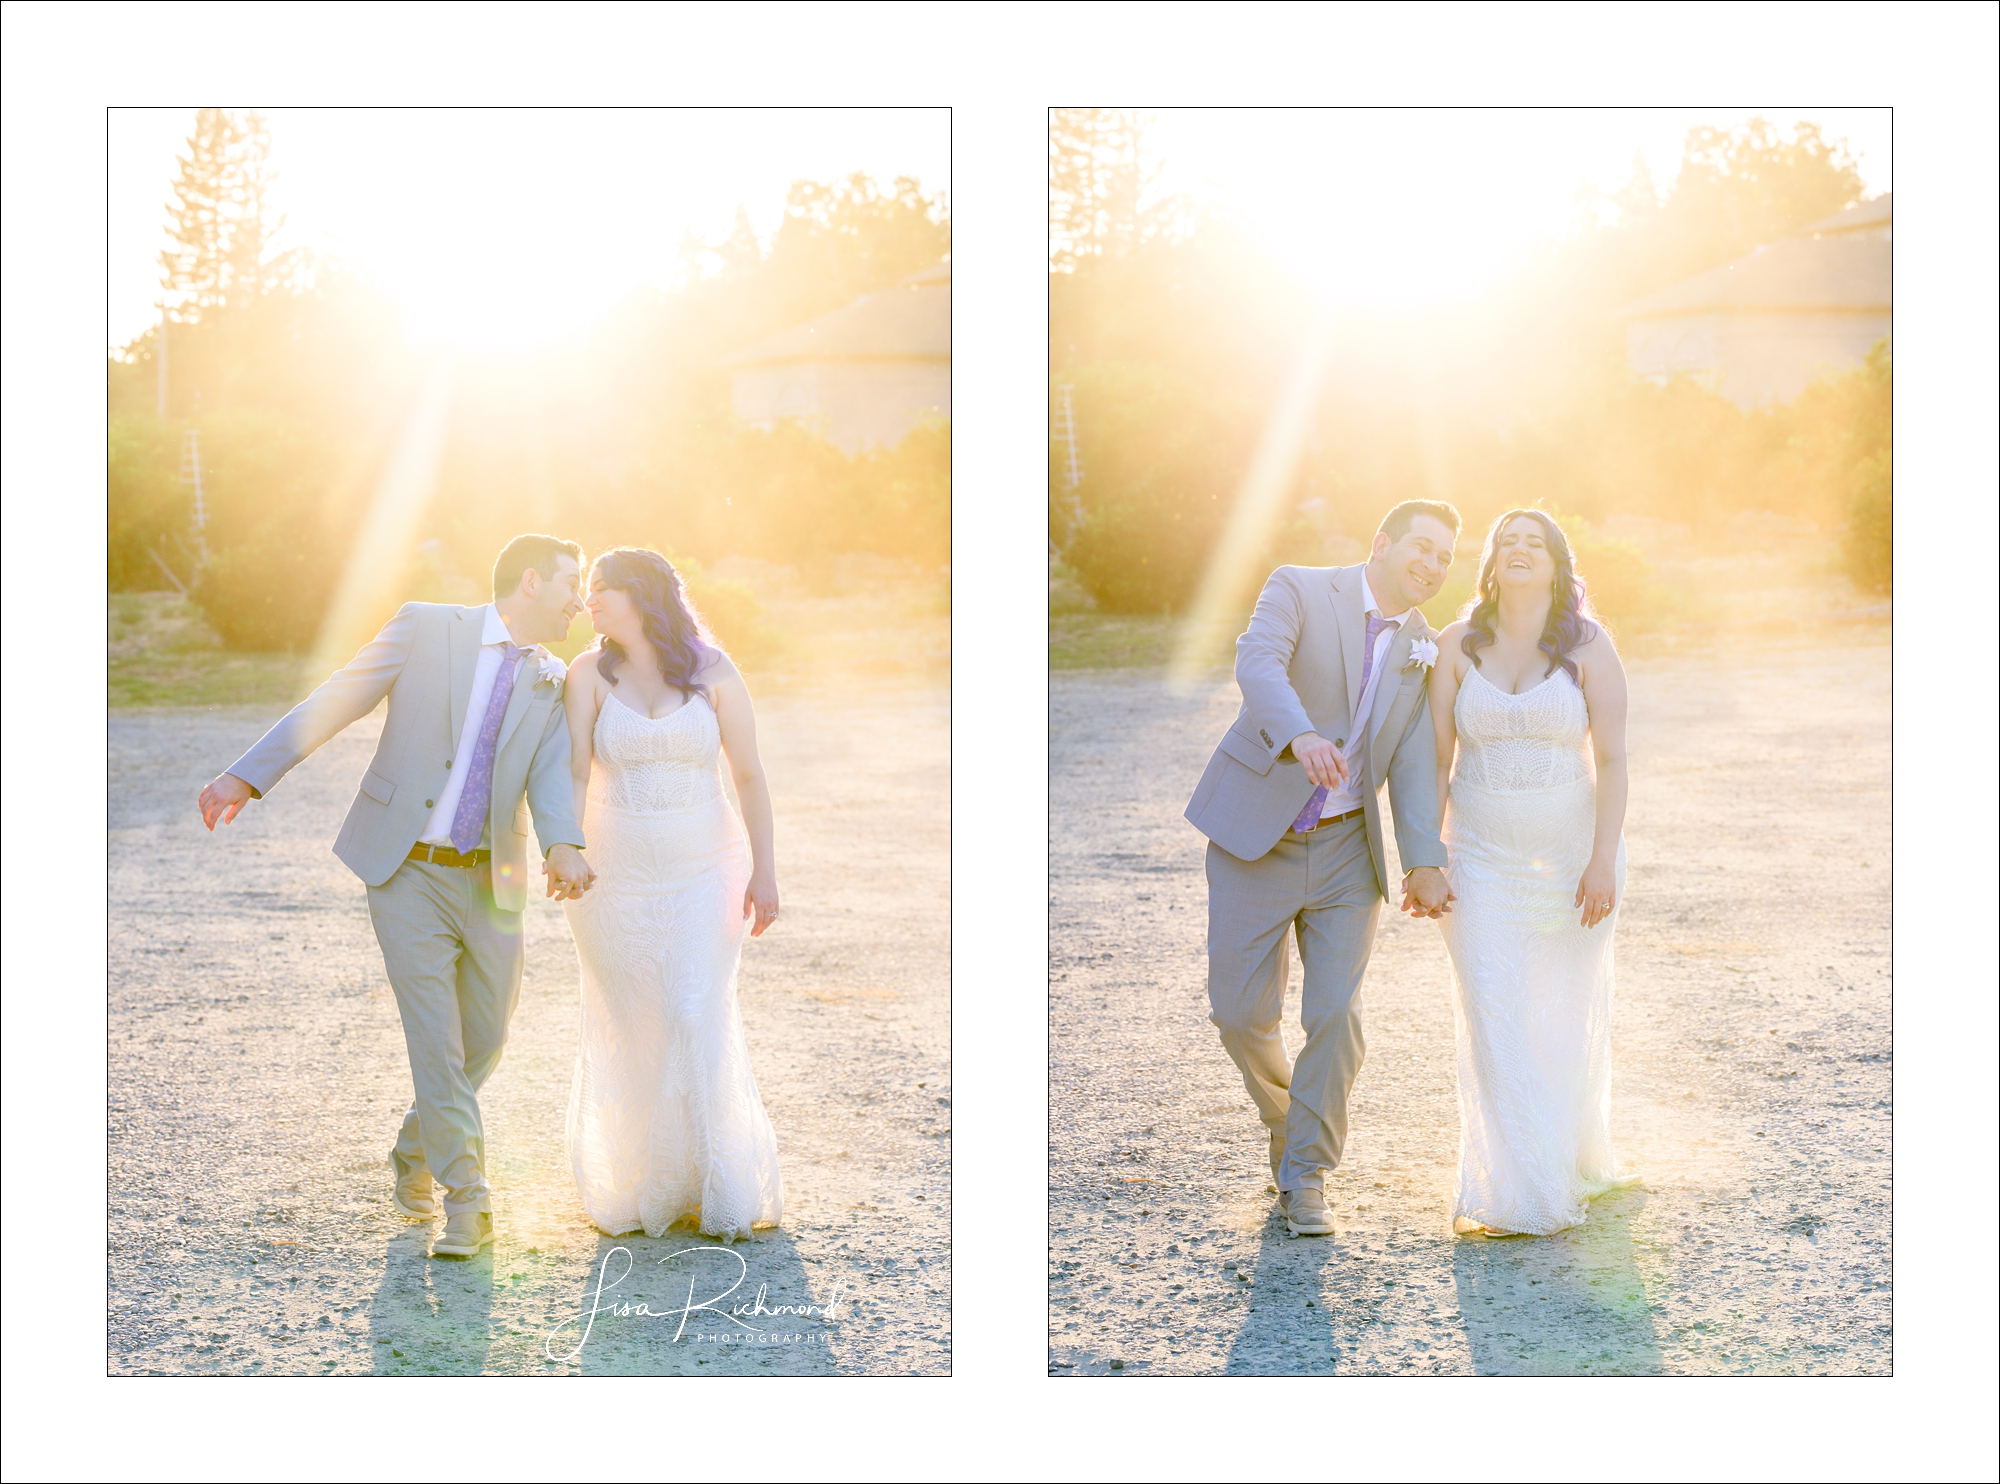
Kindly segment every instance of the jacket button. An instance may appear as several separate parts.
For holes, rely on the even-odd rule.
[[[434,801],[427,799],[425,802],[425,808],[434,808],[435,806]]]
[[[1344,747],[1346,744],[1344,738],[1336,738],[1333,744],[1337,747]]]
[[[454,760],[447,759],[444,764],[447,770],[451,769]]]

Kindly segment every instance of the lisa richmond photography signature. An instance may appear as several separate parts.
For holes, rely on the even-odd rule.
[[[686,1293],[676,1306],[656,1310],[644,1299],[607,1299],[606,1294],[629,1278],[636,1261],[628,1248],[619,1245],[604,1253],[589,1307],[558,1324],[545,1339],[545,1353],[551,1361],[566,1362],[579,1358],[598,1317],[673,1319],[678,1323],[671,1342],[687,1339],[706,1343],[814,1344],[824,1342],[820,1335],[778,1331],[758,1320],[803,1322],[812,1320],[831,1321],[838,1318],[843,1303],[837,1285],[827,1304],[768,1304],[766,1285],[760,1285],[752,1299],[724,1306],[747,1280],[748,1264],[742,1255],[728,1248],[704,1247],[681,1249],[656,1260],[663,1268],[681,1258],[693,1259],[680,1265],[688,1277]],[[723,1258],[734,1264],[733,1277],[725,1264],[720,1274],[704,1274],[702,1258]],[[558,1356],[553,1347],[573,1327],[579,1336],[571,1349]],[[697,1299],[697,1290],[717,1287],[726,1277],[729,1282],[718,1291]],[[612,1277],[613,1259],[623,1257],[623,1269]]]

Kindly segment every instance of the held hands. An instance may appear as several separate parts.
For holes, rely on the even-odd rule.
[[[593,883],[595,874],[580,851],[573,845],[559,842],[548,851],[543,864],[547,896],[559,901],[579,900]]]
[[[209,783],[200,794],[198,804],[205,825],[211,833],[218,822],[229,824],[253,796],[250,786],[245,781],[225,772]]]
[[[1615,905],[1615,871],[1613,867],[1593,859],[1586,868],[1578,885],[1573,905],[1582,908],[1581,925],[1588,930],[1607,918]]]
[[[1290,751],[1303,766],[1310,780],[1317,785],[1333,789],[1344,788],[1348,777],[1348,767],[1339,749],[1332,743],[1315,732],[1306,732],[1294,739],[1290,745]]]
[[[759,937],[779,916],[779,900],[774,878],[764,873],[754,872],[744,893],[743,916],[754,919],[750,937]]]
[[[1437,919],[1449,914],[1454,897],[1444,871],[1435,867],[1417,867],[1406,873],[1403,883],[1403,899],[1398,910],[1419,918]]]

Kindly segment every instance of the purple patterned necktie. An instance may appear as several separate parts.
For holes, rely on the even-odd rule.
[[[498,732],[513,690],[518,659],[523,652],[523,648],[509,643],[505,647],[502,663],[477,737],[469,771],[454,815],[450,838],[454,849],[462,853],[472,851],[481,836],[490,801]]]
[[[1367,688],[1374,664],[1378,638],[1384,630],[1398,626],[1399,621],[1371,614],[1367,619],[1362,675],[1360,688],[1363,699],[1367,698]],[[1291,827],[1294,832],[1304,833],[1314,828],[1329,793],[1328,788],[1322,785],[1316,787],[1308,802]],[[1364,730],[1361,718],[1356,718],[1350,725],[1358,732]]]

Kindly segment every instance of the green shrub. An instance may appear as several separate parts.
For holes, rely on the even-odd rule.
[[[1072,375],[1084,476],[1076,494],[1083,516],[1062,556],[1104,610],[1119,613],[1158,613],[1183,609],[1192,598],[1233,506],[1247,457],[1246,422],[1217,399],[1156,367],[1116,363],[1080,369]]]
[[[1892,585],[1892,478],[1890,449],[1886,445],[1854,469],[1843,547],[1846,569],[1856,584],[1867,591],[1888,595]]]
[[[1052,615],[1088,612],[1096,607],[1096,601],[1072,568],[1052,553],[1048,561],[1049,611]]]
[[[189,594],[229,650],[241,652],[299,652],[311,647],[329,602],[335,574],[311,542],[291,538],[274,522],[255,538],[214,553]]]
[[[737,579],[712,577],[690,568],[692,564],[675,563],[684,573],[689,600],[718,643],[740,664],[755,667],[771,662],[781,649],[780,633],[764,620],[765,608],[749,585]]]
[[[1671,612],[1667,593],[1653,579],[1651,565],[1633,544],[1601,536],[1585,522],[1566,518],[1563,523],[1572,545],[1576,566],[1586,585],[1590,603],[1616,635],[1631,637],[1657,630]]]
[[[165,590],[173,584],[160,566],[163,561],[184,581],[194,562],[183,541],[191,534],[192,501],[190,487],[180,484],[178,464],[179,432],[149,415],[120,415],[112,418],[109,426],[107,504],[108,527],[108,586],[112,592]]]

